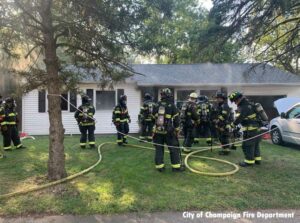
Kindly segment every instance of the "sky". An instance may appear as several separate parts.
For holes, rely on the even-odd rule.
[[[201,4],[206,8],[209,10],[211,9],[213,5],[211,0],[198,0],[199,4]]]

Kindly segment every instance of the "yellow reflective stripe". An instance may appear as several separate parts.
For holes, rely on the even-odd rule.
[[[114,111],[115,114],[120,114],[122,112],[120,111]]]
[[[81,121],[80,125],[83,126],[90,126],[95,124],[93,123],[82,123]]]
[[[223,121],[224,120],[223,116],[219,115],[218,118]]]
[[[122,139],[118,140],[120,139],[116,140],[116,142],[123,142],[123,140]]]
[[[17,123],[15,122],[3,122],[0,124],[5,125],[15,125]]]
[[[257,127],[247,126],[249,127],[244,127],[243,126],[242,131],[247,131],[256,130],[259,128]]]
[[[94,114],[92,113],[88,113],[89,116],[92,116]]]
[[[122,137],[126,139],[127,137],[127,135],[125,135]]]
[[[80,143],[80,146],[86,145],[86,143]]]
[[[174,129],[176,130],[174,131],[179,131],[180,129],[180,127],[178,127]]]
[[[191,112],[187,112],[187,115],[191,116],[193,114]]]
[[[80,113],[79,116],[83,116],[83,113]]]
[[[180,168],[181,165],[179,164],[172,164],[171,166],[174,168]]]
[[[95,142],[89,142],[89,145],[95,145]]]
[[[255,162],[255,160],[249,160],[245,159],[244,162],[248,164],[254,164]]]
[[[256,113],[252,113],[254,114],[247,116],[248,119],[252,119],[256,118]]]
[[[169,119],[172,117],[170,114],[166,114],[165,116],[168,120]]]
[[[16,113],[9,113],[8,115],[9,117],[13,117],[17,115]]]
[[[227,114],[228,112],[224,110],[222,112],[223,114]]]
[[[164,164],[159,164],[161,165],[156,165],[154,166],[158,169],[160,169],[164,167]]]
[[[142,107],[139,109],[143,110],[146,108]]]
[[[116,118],[115,121],[120,121],[120,118]]]
[[[127,119],[121,119],[120,122],[127,122],[129,120]]]
[[[263,159],[260,157],[255,157],[256,162],[257,161],[261,161]]]
[[[22,144],[20,144],[15,147],[18,148],[22,147]]]

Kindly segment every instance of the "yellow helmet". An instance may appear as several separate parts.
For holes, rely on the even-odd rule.
[[[194,92],[190,94],[189,97],[195,99],[197,99],[198,96],[197,93]]]

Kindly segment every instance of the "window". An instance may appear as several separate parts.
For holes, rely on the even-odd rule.
[[[116,95],[115,91],[96,91],[96,110],[109,110],[113,109],[116,104]]]
[[[177,101],[179,102],[183,101],[187,101],[190,94],[196,91],[192,90],[177,90]]]
[[[94,90],[92,89],[87,89],[86,92],[87,96],[91,99],[91,102],[94,106]]]
[[[38,111],[39,113],[43,113],[46,112],[46,91],[44,90],[40,90],[38,93]]]
[[[294,108],[289,112],[288,113],[288,118],[291,119],[295,118],[296,119],[300,119],[300,106],[297,106]]]
[[[70,112],[75,112],[77,107],[77,92],[75,91],[70,91],[70,100],[69,98],[70,102],[70,106],[69,104],[70,108]]]
[[[124,94],[124,89],[117,89],[117,102],[122,94],[123,96]]]
[[[156,87],[145,87],[141,88],[141,101],[143,102],[145,94],[148,93],[153,97],[154,102],[157,102],[158,100],[159,89]]]
[[[200,90],[200,95],[204,95],[208,97],[210,99],[208,100],[213,100],[217,92],[217,90]]]
[[[60,95],[62,96],[61,100],[61,110],[64,111],[68,111],[68,102],[65,100],[68,100],[68,93],[64,93]]]

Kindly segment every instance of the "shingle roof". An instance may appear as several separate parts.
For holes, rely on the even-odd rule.
[[[291,73],[283,71],[270,65],[240,64],[231,64],[227,63],[221,64],[204,63],[202,64],[138,64],[132,65],[134,71],[143,75],[136,74],[125,81],[136,82],[138,86],[188,86],[215,85],[235,85],[268,84],[283,84],[300,85],[300,77]],[[82,82],[84,83],[95,82],[93,78],[86,76]]]
[[[140,86],[161,85],[175,86],[194,85],[215,85],[213,84],[224,85],[249,84],[300,84],[300,77],[291,73],[283,71],[274,67],[267,65],[239,64],[220,64],[205,63],[201,64],[180,65],[150,64],[132,65],[136,72],[144,74],[145,76],[139,75],[135,75],[130,78],[138,83],[136,84]]]

